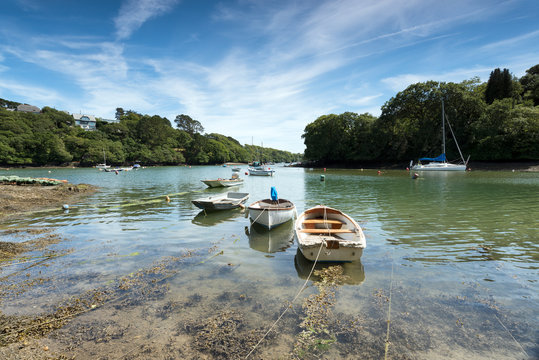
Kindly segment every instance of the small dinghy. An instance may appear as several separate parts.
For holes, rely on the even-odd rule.
[[[366,240],[363,231],[357,222],[349,216],[339,210],[320,205],[307,210],[298,216],[294,228],[299,248],[304,256],[309,260],[343,262],[348,262],[360,259],[363,250],[366,246]]]
[[[271,230],[271,229],[292,219],[296,213],[295,205],[291,201],[284,199],[279,199],[276,192],[275,187],[271,187],[271,198],[257,201],[253,203],[248,207],[249,211],[249,216],[253,222],[257,223],[266,227]]]
[[[237,173],[235,171],[230,179],[223,179],[219,178],[214,180],[200,180],[210,188],[221,187],[225,187],[238,186],[243,184],[243,179],[239,178],[239,174]]]
[[[200,198],[192,200],[192,203],[199,208],[205,210],[224,210],[236,208],[242,206],[242,204],[246,202],[249,196],[249,193],[231,192],[227,192],[229,193],[221,194],[204,198]]]

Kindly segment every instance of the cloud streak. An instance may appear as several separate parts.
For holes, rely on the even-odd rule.
[[[172,9],[180,0],[126,0],[122,5],[118,15],[114,20],[116,31],[116,36],[118,40],[124,40],[128,38],[147,21],[165,13]]]

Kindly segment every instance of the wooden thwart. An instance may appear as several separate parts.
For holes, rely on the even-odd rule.
[[[303,224],[343,224],[345,223],[339,220],[323,219],[307,219],[303,221]]]
[[[315,228],[311,229],[302,229],[299,231],[303,233],[316,234],[323,234],[342,233],[352,233],[355,231],[348,229],[326,229],[318,228]]]

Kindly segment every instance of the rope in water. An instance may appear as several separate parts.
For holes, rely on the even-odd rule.
[[[385,343],[385,354],[384,359],[387,360],[388,356],[389,347],[390,341],[389,343],[390,323],[391,315],[392,293],[393,278],[394,268],[394,260],[392,255],[392,264],[390,282],[389,299],[387,325],[387,329]]]
[[[310,272],[307,278],[302,286],[293,299],[283,312],[280,315],[263,336],[253,348],[246,356],[245,359],[249,358],[250,356],[256,349],[266,337],[285,314],[301,293],[305,288],[311,277],[314,270],[320,254],[324,244],[322,241],[317,256],[314,262]]]

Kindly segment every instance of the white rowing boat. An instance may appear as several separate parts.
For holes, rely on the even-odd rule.
[[[353,219],[339,210],[320,205],[309,209],[299,215],[295,223],[295,232],[299,248],[304,256],[309,260],[343,262],[347,262],[360,259],[363,250],[366,246],[366,241],[362,230],[358,223]]]
[[[263,199],[255,202],[248,207],[249,211],[249,216],[253,222],[257,223],[271,229],[292,219],[296,211],[295,205],[287,199],[279,199],[275,200],[269,199]]]
[[[247,201],[249,194],[247,193],[232,192],[228,192],[228,193],[202,198],[192,200],[192,203],[196,206],[201,209],[208,210],[225,210],[240,207],[243,203]]]

